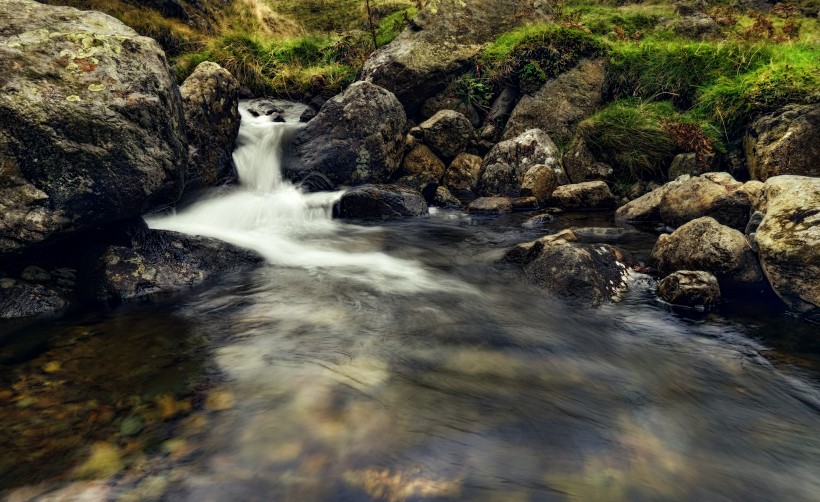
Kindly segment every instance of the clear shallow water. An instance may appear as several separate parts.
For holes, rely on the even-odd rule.
[[[43,327],[44,344],[0,367],[4,382],[51,390],[58,379],[76,381],[72,397],[45,389],[34,397],[41,409],[64,413],[76,399],[83,403],[79,416],[110,407],[113,413],[102,425],[69,433],[38,428],[36,444],[10,441],[17,450],[2,455],[23,457],[33,449],[44,452],[15,477],[5,476],[2,487],[29,486],[15,494],[75,489],[95,490],[103,499],[191,501],[253,500],[344,501],[375,500],[817,500],[820,487],[820,394],[810,346],[805,371],[773,359],[763,336],[768,320],[742,325],[725,316],[682,316],[655,301],[649,280],[637,275],[624,301],[592,310],[569,304],[516,281],[514,271],[494,264],[501,252],[512,244],[539,235],[539,229],[522,229],[523,214],[496,219],[472,219],[456,212],[436,212],[429,218],[366,226],[329,221],[329,205],[337,195],[304,195],[275,179],[222,192],[201,205],[150,225],[216,236],[259,250],[271,264],[240,280],[221,283],[163,305],[131,306],[94,319],[53,324]],[[0,420],[24,430],[39,415],[20,405],[20,389],[0,402]],[[549,228],[611,225],[604,214],[563,214]],[[632,230],[617,243],[642,256],[655,237]],[[118,470],[88,470],[88,455],[111,459],[114,448]],[[815,329],[779,315],[773,323],[811,336]],[[124,422],[136,416],[144,423],[141,432],[124,435]],[[65,436],[79,436],[57,455],[48,455]],[[64,485],[72,478],[103,478],[95,484]],[[85,331],[98,335],[79,337],[66,349],[67,334]],[[56,359],[62,367],[49,373],[45,366]],[[93,394],[94,382],[105,382],[104,392]],[[63,422],[49,415],[45,424]]]

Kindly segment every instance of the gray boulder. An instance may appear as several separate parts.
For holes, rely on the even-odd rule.
[[[422,141],[439,157],[446,162],[452,161],[459,154],[464,152],[470,140],[474,138],[475,132],[471,122],[461,113],[451,110],[441,110],[419,125],[423,135]]]
[[[188,157],[181,100],[163,51],[154,40],[142,37],[112,17],[96,12],[49,6],[28,0],[3,0],[0,16],[0,63],[4,68],[0,82],[0,255],[17,251],[77,230],[138,215],[176,201],[181,193]]]
[[[321,173],[338,185],[354,185],[386,182],[400,165],[405,139],[406,116],[400,103],[391,92],[367,82],[356,82],[340,94],[327,101],[315,117],[297,133],[293,141],[292,154],[285,168],[285,175],[297,181],[314,172]]]
[[[557,148],[547,134],[537,129],[531,129],[513,139],[500,142],[493,147],[483,159],[476,193],[486,196],[498,195],[512,197],[521,196],[521,187],[524,175],[533,165],[545,165],[555,172],[559,183],[566,182],[566,177],[558,159]]]
[[[764,196],[757,207],[763,214],[763,218],[756,230],[754,236],[763,270],[775,292],[791,310],[816,321],[820,321],[820,179],[798,176],[776,176],[768,179],[764,185]]]
[[[180,87],[190,155],[185,185],[186,190],[218,185],[236,178],[235,168],[232,161],[232,154],[239,129],[240,119],[238,110],[239,90],[239,82],[226,70],[213,62],[202,62]]]
[[[658,294],[665,301],[671,304],[699,308],[709,308],[719,303],[721,295],[719,284],[715,276],[709,272],[682,270],[671,274],[660,281],[658,285]]]
[[[340,200],[335,211],[336,216],[345,219],[388,219],[418,216],[428,213],[428,207],[424,197],[417,191],[405,186],[397,185],[362,185],[346,191]]]
[[[755,180],[766,181],[769,177],[787,174],[816,177],[820,176],[820,104],[803,105],[791,104],[773,113],[760,117],[752,123],[744,137],[743,144],[749,176]]]

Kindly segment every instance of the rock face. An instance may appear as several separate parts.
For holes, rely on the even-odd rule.
[[[483,159],[476,192],[484,196],[499,195],[513,197],[521,196],[521,186],[524,175],[531,167],[539,164],[547,166],[565,177],[557,157],[557,148],[547,134],[540,130],[534,129],[528,131],[513,139],[501,142],[495,145]]]
[[[206,186],[214,186],[235,178],[236,175],[232,160],[232,154],[239,129],[240,119],[238,110],[239,90],[239,82],[226,70],[213,62],[202,62],[180,87],[190,154],[185,185],[186,189],[194,189]]]
[[[820,179],[797,176],[779,176],[768,179],[764,186],[764,196],[758,208],[765,214],[755,233],[755,241],[759,250],[759,257],[764,272],[774,290],[790,309],[814,320],[820,320]]]
[[[702,217],[686,223],[671,234],[662,234],[652,249],[649,260],[663,275],[682,270],[698,270],[710,272],[716,275],[721,284],[728,285],[761,283],[763,276],[758,261],[747,240],[741,232],[718,223],[713,217]]]
[[[99,299],[129,300],[155,294],[182,291],[229,274],[249,270],[261,263],[263,259],[254,253],[215,239],[191,236],[169,231],[145,229],[134,236],[130,246],[111,246],[101,256],[98,269],[102,270],[95,293]]]
[[[452,160],[466,149],[468,143],[475,135],[474,128],[468,119],[461,113],[451,110],[441,110],[418,126],[423,134],[423,142],[439,157],[447,162]]]
[[[4,68],[0,82],[0,254],[19,251],[70,231],[138,215],[175,201],[180,194],[188,159],[181,100],[163,52],[155,41],[141,36],[115,19],[100,13],[45,5],[27,0],[4,0],[0,14],[0,63]]]
[[[363,185],[349,190],[342,196],[335,211],[338,217],[348,219],[386,219],[419,216],[427,213],[428,208],[424,198],[419,192],[408,187],[397,185]]]
[[[774,113],[760,117],[752,124],[744,138],[743,145],[749,174],[752,179],[766,181],[769,177],[788,174],[818,177],[820,173],[820,104],[804,105],[793,104],[785,107]]]
[[[295,137],[293,143],[293,154],[286,167],[285,174],[293,180],[300,180],[312,172],[320,172],[338,185],[353,185],[386,182],[398,167],[401,161],[405,137],[406,116],[400,103],[391,92],[367,82],[357,82],[324,104],[319,112]]]
[[[65,308],[68,303],[61,293],[42,285],[5,278],[0,280],[0,319],[23,318],[56,314]]]
[[[708,173],[697,177],[682,176],[620,207],[616,212],[616,218],[623,221],[642,222],[662,222],[672,227],[676,227],[694,219],[705,216],[713,217],[721,223],[737,229],[744,229],[750,217],[752,206],[757,197],[758,182],[741,183],[736,181],[727,173]]]
[[[555,189],[552,194],[552,200],[564,209],[609,209],[615,206],[615,199],[608,186],[604,181],[591,181],[582,183],[566,185],[561,186]]]
[[[509,251],[502,260],[522,265],[523,278],[529,283],[561,296],[590,305],[616,300],[627,287],[629,267],[633,260],[628,254],[613,246],[604,244],[579,244],[572,231],[567,230],[558,234],[544,237],[536,241],[519,245]]]
[[[567,144],[572,137],[579,122],[594,113],[603,103],[602,90],[604,75],[604,60],[582,60],[576,67],[545,83],[535,94],[523,96],[514,109],[507,123],[504,134],[504,139],[510,139],[530,129],[540,129],[546,132],[552,139],[560,144]]]
[[[700,271],[681,270],[666,277],[659,282],[658,293],[661,298],[671,304],[692,307],[708,308],[717,304],[720,300],[720,288],[716,277],[711,273]]]
[[[438,0],[427,5],[404,31],[391,43],[375,52],[365,63],[359,77],[392,91],[405,107],[409,115],[414,116],[423,102],[437,94],[446,87],[448,76],[459,73],[467,67],[471,59],[479,53],[483,44],[493,40],[499,35],[528,20],[534,16],[519,8],[519,0],[473,0],[469,2],[458,0]]]

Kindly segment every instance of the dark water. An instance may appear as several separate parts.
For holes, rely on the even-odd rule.
[[[522,229],[523,215],[474,220],[455,213],[439,213],[434,216],[373,227],[342,225],[328,239],[334,248],[389,256],[373,273],[356,266],[266,267],[239,282],[217,284],[167,303],[128,306],[94,317],[4,331],[0,337],[0,485],[10,500],[65,499],[77,492],[93,500],[245,501],[474,500],[479,501],[626,500],[820,500],[820,404],[817,329],[781,313],[736,305],[717,315],[675,311],[655,300],[651,280],[637,275],[624,301],[592,309],[571,305],[518,281],[513,270],[494,264],[504,248],[542,234],[545,228]],[[546,229],[612,225],[606,214],[561,214]],[[630,229],[612,242],[644,258],[656,237]],[[391,262],[403,270],[390,275]]]

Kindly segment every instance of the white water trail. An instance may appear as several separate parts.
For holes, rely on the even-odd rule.
[[[253,116],[243,102],[240,106],[241,122],[236,148],[233,154],[240,182],[238,186],[226,188],[215,196],[202,200],[179,212],[165,215],[148,215],[145,219],[150,228],[175,231],[188,234],[216,238],[257,252],[273,265],[328,271],[336,276],[362,280],[384,290],[408,292],[442,288],[444,284],[425,271],[420,264],[391,257],[380,251],[374,239],[362,239],[362,233],[373,233],[375,229],[348,225],[332,219],[332,208],[343,192],[305,193],[282,177],[283,144],[291,138],[299,124],[272,122],[267,115]]]

